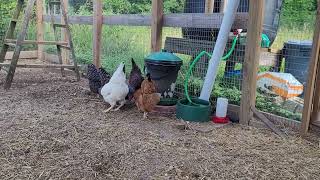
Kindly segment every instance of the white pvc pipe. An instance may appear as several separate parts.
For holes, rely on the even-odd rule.
[[[203,87],[201,92],[200,99],[208,101],[210,97],[217,74],[220,61],[222,57],[228,40],[229,32],[231,31],[232,25],[234,21],[238,6],[239,6],[240,0],[228,0],[227,3],[221,27],[218,36],[212,55],[212,57],[210,60],[209,65],[205,79]]]

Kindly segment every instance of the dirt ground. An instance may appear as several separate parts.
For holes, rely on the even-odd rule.
[[[76,82],[74,76],[61,77],[60,74],[47,70],[19,69],[11,89],[7,92],[0,88],[0,179],[298,179],[320,179],[320,152],[319,143],[316,137],[306,140],[292,133],[285,139],[280,139],[271,132],[267,130],[241,126],[237,124],[232,124],[219,128],[215,128],[209,132],[202,132],[192,129],[181,129],[181,122],[172,118],[154,117],[147,120],[142,120],[142,114],[138,112],[134,106],[127,106],[119,112],[103,113],[107,106],[100,100],[87,94],[87,83],[85,79]],[[6,75],[1,71],[0,76],[1,88]],[[211,122],[204,126],[212,127]]]

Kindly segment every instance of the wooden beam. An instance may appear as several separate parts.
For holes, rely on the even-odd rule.
[[[156,52],[154,51],[159,51],[161,50],[162,42],[162,37],[163,19],[163,0],[152,0],[152,13],[151,32],[151,51]]]
[[[220,28],[222,21],[223,17],[223,13],[201,14],[203,13],[176,13],[172,14],[165,14],[163,17],[163,27],[175,27],[196,28]],[[130,26],[151,26],[152,17],[149,15],[139,15],[134,14],[130,15],[115,15],[103,16],[103,24],[106,25],[117,26],[115,25]],[[235,29],[247,29],[248,17],[249,19],[248,13],[237,13],[232,28]],[[69,23],[74,24],[93,25],[93,16],[69,16]],[[61,23],[61,16],[54,16],[54,23]],[[45,22],[50,22],[50,16],[46,15],[44,17]]]
[[[42,0],[37,0],[36,3],[36,8],[37,26],[37,41],[44,41],[44,24],[43,17],[44,13],[43,9],[44,5],[44,1]],[[37,55],[39,60],[43,61],[44,60],[44,56],[43,54],[44,50],[44,46],[40,44],[38,46],[38,50]]]
[[[69,65],[53,64],[17,64],[16,68],[17,67],[22,68],[63,68],[74,69],[74,65]],[[3,67],[7,67],[11,65],[7,63],[0,63],[0,67],[5,66]]]
[[[276,125],[278,125],[284,127],[289,127],[296,131],[299,131],[301,122],[283,117],[273,114],[257,110],[257,111],[261,113],[273,123]],[[236,120],[239,118],[240,110],[240,106],[229,104],[228,107],[228,111],[227,113],[228,117],[234,120]],[[250,125],[252,124],[251,122]]]
[[[318,6],[316,19],[316,23],[314,33],[312,51],[310,63],[308,72],[309,71],[307,87],[305,92],[304,107],[302,119],[301,129],[300,131],[301,135],[305,135],[308,131],[309,129],[312,110],[313,106],[314,94],[315,84],[317,69],[319,61],[320,40],[320,2],[318,2]]]
[[[66,49],[62,49],[62,60],[64,64],[70,64],[69,52],[70,51]],[[62,41],[69,42],[68,35],[67,37],[67,32],[65,28],[62,28],[61,31],[61,37]],[[60,6],[61,8],[65,7],[65,11],[68,12],[68,6],[69,8],[68,0],[61,0],[61,3],[65,4],[63,5],[65,6]],[[65,24],[64,18],[61,19],[61,24]],[[62,11],[60,11],[60,14],[62,14]]]
[[[253,114],[258,118],[269,128],[275,133],[279,136],[282,137],[284,137],[284,133],[279,130],[274,124],[274,123],[269,120],[265,115],[264,117],[264,114],[259,111],[254,107],[252,107]]]
[[[97,67],[101,67],[101,46],[102,32],[103,14],[102,4],[102,0],[94,0],[93,3],[94,16],[93,17],[93,62]]]
[[[315,86],[314,100],[313,103],[313,109],[311,117],[311,121],[312,123],[315,122],[319,122],[320,124],[320,58],[318,61],[317,74]]]
[[[28,40],[24,40],[19,43],[24,44],[34,44],[49,45],[62,45],[67,46],[68,44],[67,42],[55,41],[44,41]],[[18,41],[15,39],[7,39],[6,38],[5,43],[14,43],[14,44]]]
[[[21,51],[20,54],[19,59],[37,59],[38,57],[38,51]],[[13,54],[12,50],[11,52],[7,52],[5,58],[5,60],[11,60],[13,55]]]
[[[205,12],[206,14],[210,14],[213,13],[214,7],[214,0],[206,0],[205,5]]]
[[[179,13],[175,14],[168,14],[164,16],[164,27],[175,27],[196,28],[220,28],[222,23],[223,15],[223,13],[202,14],[200,13],[190,14],[192,13]],[[247,28],[248,18],[249,18],[248,13],[237,13],[235,20],[232,27],[234,29],[245,29]]]
[[[263,21],[264,9],[264,0],[256,0],[254,1],[250,1],[249,10],[249,17],[247,39],[247,46],[245,52],[245,60],[243,64],[243,78],[242,89],[240,119],[240,123],[248,125],[253,116],[252,107],[255,107],[256,95],[256,88],[258,68],[261,48],[261,37]]]

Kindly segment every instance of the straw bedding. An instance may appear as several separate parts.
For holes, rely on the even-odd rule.
[[[320,154],[319,143],[315,136],[305,140],[291,132],[287,139],[280,139],[268,130],[231,124],[220,128],[215,128],[209,123],[200,125],[192,124],[186,126],[181,122],[172,118],[152,117],[147,120],[142,120],[142,114],[138,112],[134,106],[128,106],[120,111],[107,114],[102,112],[108,107],[96,97],[87,94],[87,84],[85,79],[75,83],[73,76],[61,77],[58,73],[46,70],[34,70],[24,69],[17,72],[11,91],[6,92],[0,87],[0,179],[297,179],[318,179],[320,175]],[[0,73],[0,82],[4,82],[5,74]],[[200,131],[206,128],[210,131]]]

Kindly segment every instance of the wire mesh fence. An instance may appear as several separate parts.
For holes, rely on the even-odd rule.
[[[265,18],[261,43],[263,50],[260,60],[256,105],[258,109],[291,119],[300,120],[303,106],[304,95],[303,93],[306,87],[309,62],[316,9],[313,0],[295,2],[293,7],[291,1],[273,0],[267,0],[265,7]],[[150,53],[151,41],[151,28],[142,26],[120,26],[103,26],[102,39],[102,64],[111,74],[120,62],[125,62],[129,70],[131,57],[143,68],[144,58]],[[176,83],[176,95],[180,98],[185,97],[184,85],[187,73],[193,60],[202,52],[212,53],[220,29],[204,27],[185,27],[181,28],[167,27],[163,28],[163,50],[177,54],[183,61],[183,65],[180,69]],[[242,77],[242,64],[244,59],[246,44],[246,30],[244,29],[233,44],[237,36],[233,33],[236,29],[232,29],[223,55],[231,54],[221,61],[211,98],[213,105],[217,97],[227,97],[231,104],[240,105]],[[194,13],[198,14],[209,13],[224,13],[225,5],[224,0],[215,0],[212,8],[206,7],[206,0],[164,0],[164,14],[177,13]],[[71,28],[76,54],[80,63],[87,64],[92,62],[92,45],[93,37],[91,25],[84,25],[72,24]],[[122,14],[151,14],[151,1],[135,1],[131,0],[117,1],[104,0],[103,15]],[[203,55],[192,71],[192,75],[188,82],[188,92],[193,97],[199,97],[203,85],[209,62],[211,56]],[[69,0],[68,15],[82,15],[93,16],[92,0]],[[10,17],[6,14],[1,14],[0,33],[0,39],[2,39]],[[241,0],[237,12],[249,12],[249,0]],[[28,39],[36,39],[36,25],[34,19],[29,28]],[[50,25],[46,23],[45,40],[55,40]],[[45,52],[50,53],[56,53],[56,47],[46,47]],[[59,8],[54,8],[54,14],[59,14]],[[46,3],[46,13],[49,14],[48,4]],[[271,53],[266,52],[268,48],[273,49]],[[37,47],[33,46],[28,49],[34,49]],[[308,9],[308,13],[303,9]]]
[[[281,50],[276,53],[279,58],[278,61],[274,67],[260,67],[258,77],[257,97],[256,106],[261,110],[287,118],[300,121],[302,117],[304,98],[304,92],[306,89],[309,64],[312,46],[312,40],[313,36],[316,11],[316,6],[307,14],[301,9],[304,9],[306,4],[314,2],[304,2],[300,1],[295,3],[295,10],[290,16],[286,13],[289,9],[288,3],[284,3],[281,10],[280,25],[276,38],[271,47],[271,48]]]

